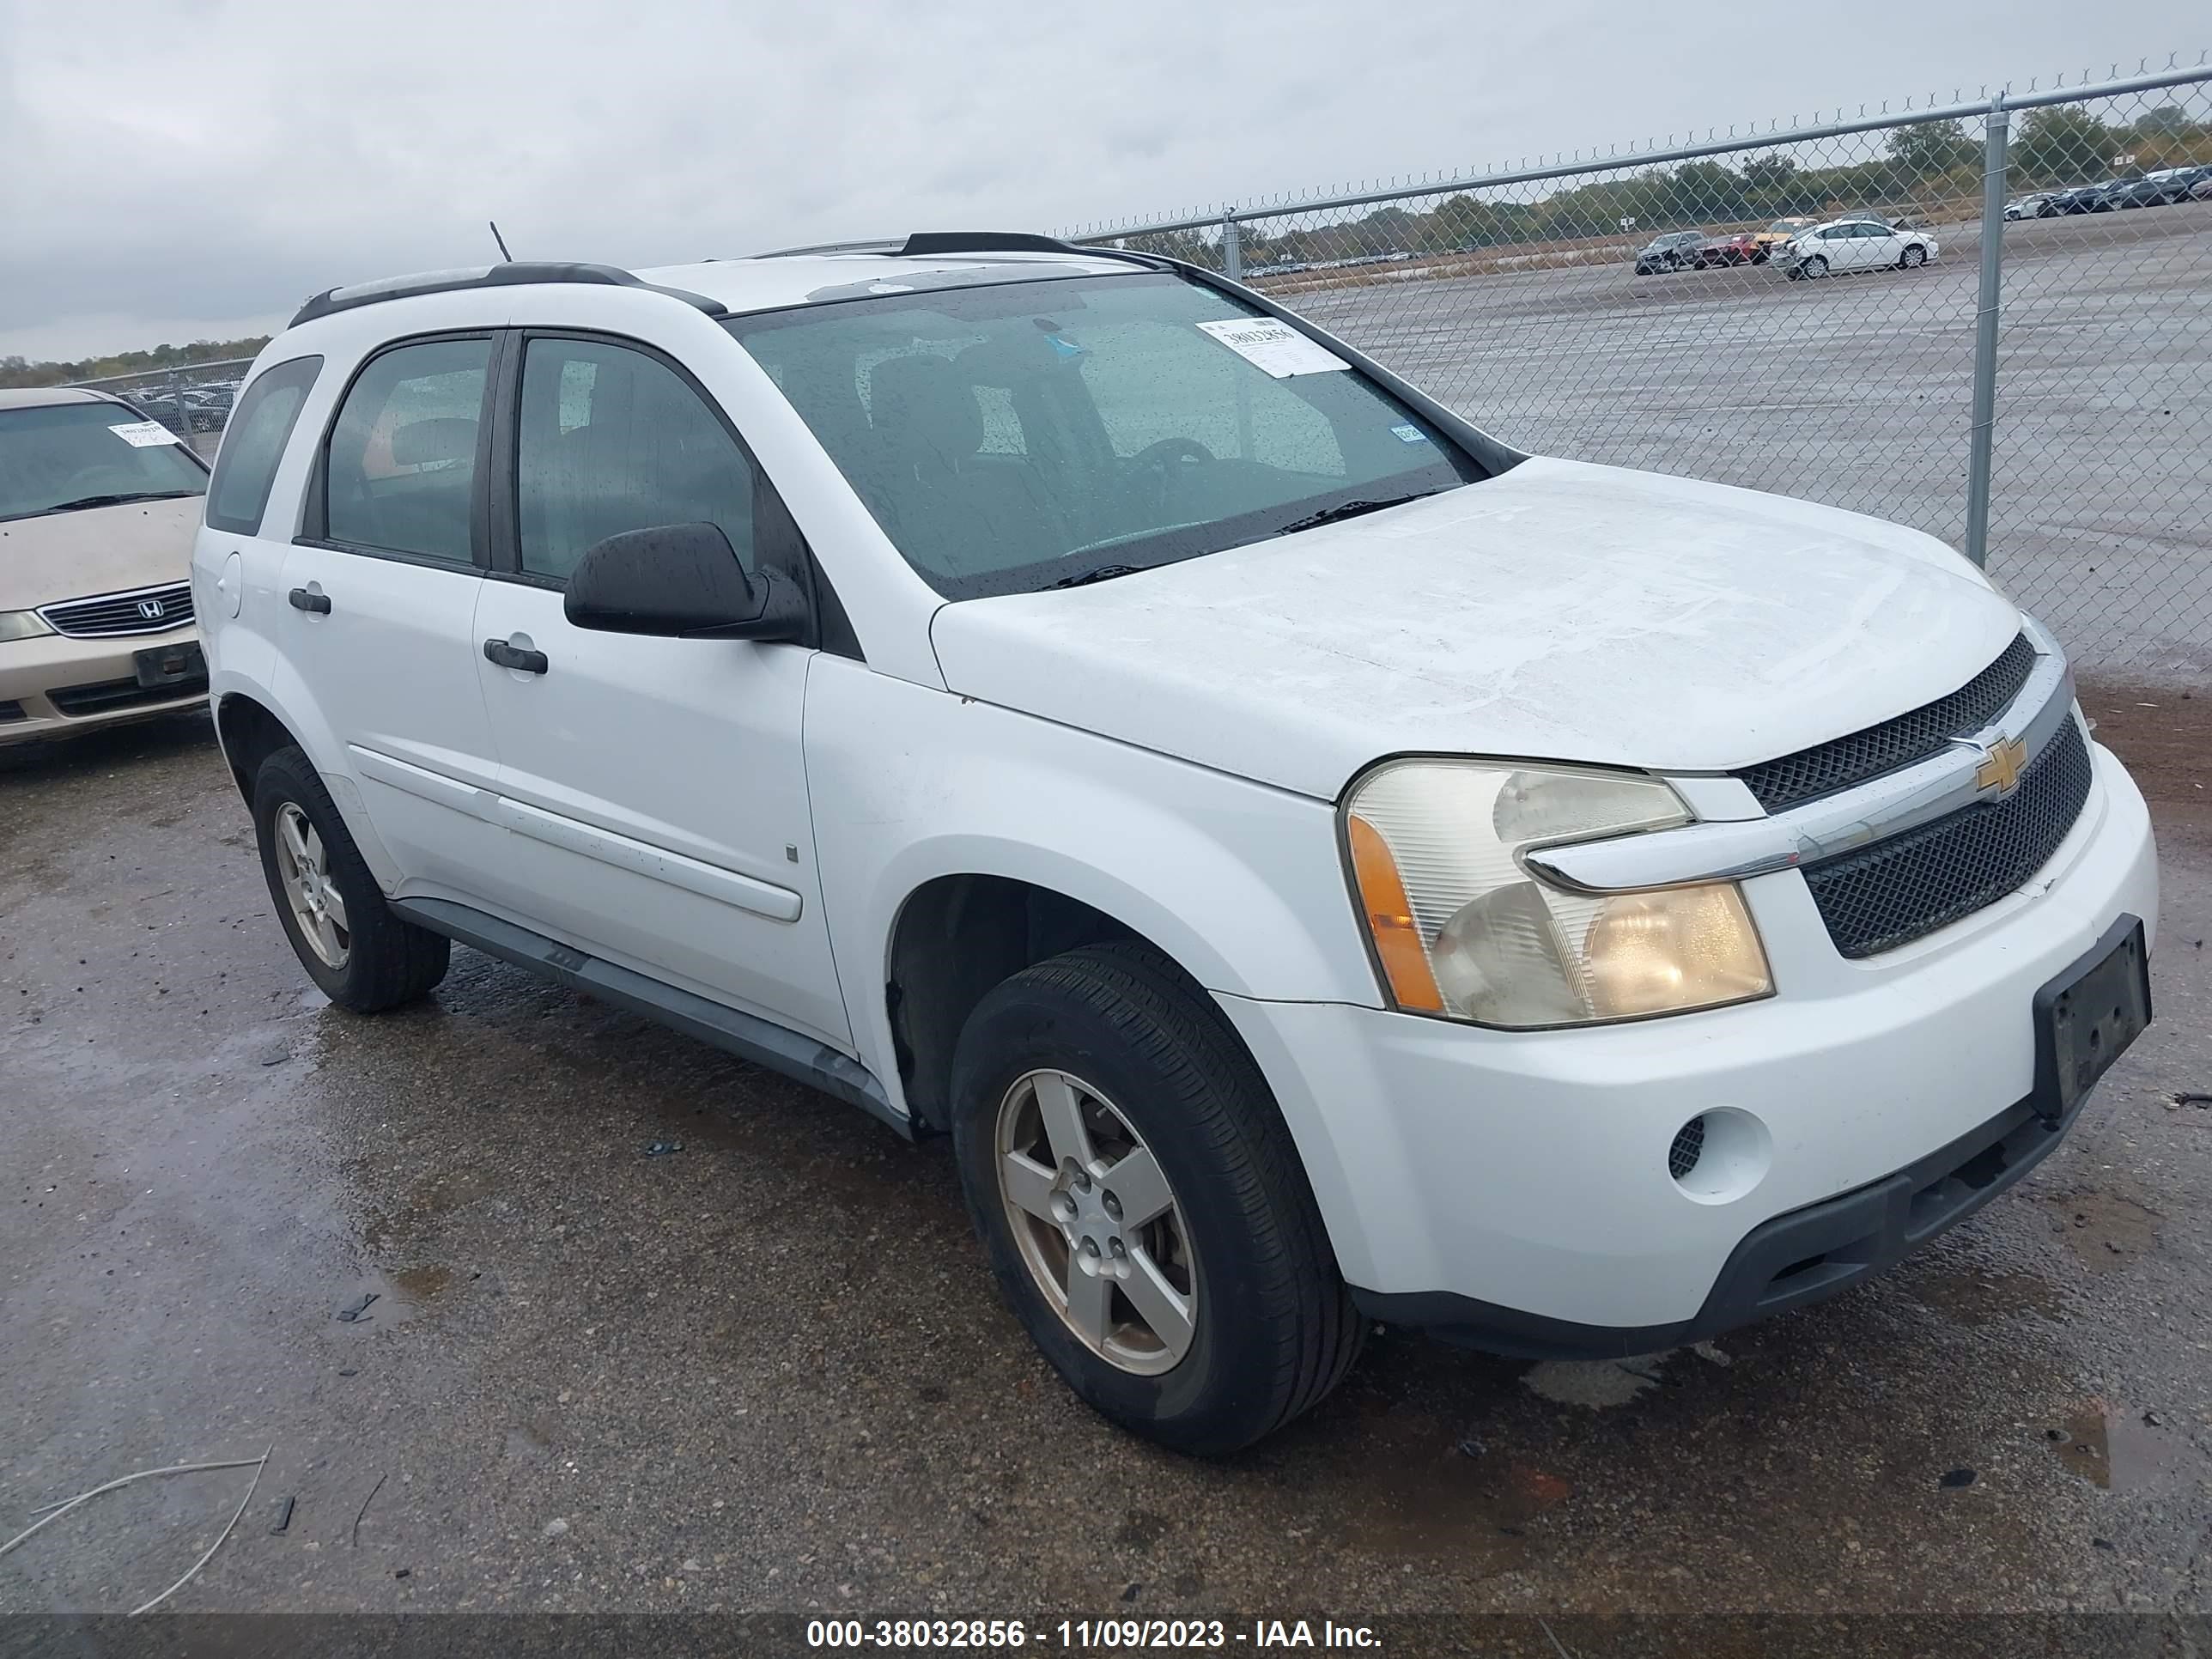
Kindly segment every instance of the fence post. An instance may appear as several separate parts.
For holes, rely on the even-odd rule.
[[[171,370],[169,392],[178,421],[181,441],[189,448],[193,447],[190,413],[183,396],[184,384],[181,370]]]
[[[1993,101],[1985,125],[1984,192],[1969,465],[1965,555],[1978,567],[1986,567],[1993,447],[1999,316],[2009,115],[2000,97]]]
[[[1232,217],[1224,216],[1222,234],[1222,248],[1224,273],[1231,281],[1241,282],[1243,272],[1238,222]]]

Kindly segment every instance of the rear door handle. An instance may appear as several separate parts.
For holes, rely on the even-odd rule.
[[[483,656],[495,665],[533,674],[542,675],[547,672],[550,665],[548,658],[544,653],[532,649],[519,649],[505,640],[494,639],[483,641]]]
[[[296,587],[289,591],[287,600],[293,608],[306,612],[328,615],[332,610],[331,601],[326,595],[311,591],[304,587]]]

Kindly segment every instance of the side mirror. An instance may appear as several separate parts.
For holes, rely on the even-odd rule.
[[[746,572],[721,528],[703,521],[645,528],[611,536],[586,549],[569,580],[563,605],[570,623],[588,629],[669,637],[749,639],[764,641],[803,641],[807,630],[807,603],[788,578]]]

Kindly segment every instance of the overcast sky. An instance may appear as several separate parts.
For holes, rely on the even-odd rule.
[[[260,3],[260,0],[0,0],[0,355],[58,357],[267,331],[310,292],[343,281],[486,260],[494,216],[517,256],[643,265],[917,228],[1052,229],[1407,173],[1473,167],[1547,152],[1950,90],[2199,52],[2203,12],[2179,0],[1868,0],[1792,8],[1736,0],[860,0],[845,5],[744,0],[565,0]]]

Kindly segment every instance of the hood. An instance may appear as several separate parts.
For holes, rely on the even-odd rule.
[[[1497,477],[1382,513],[1083,587],[948,604],[934,613],[932,639],[950,690],[1231,773],[1328,799],[1376,758],[1403,751],[1487,755],[1695,772],[1738,769],[1857,730],[1952,692],[1996,657],[2021,627],[2017,612],[1972,566],[1933,537],[1832,507],[1673,477],[1535,458]]]
[[[0,521],[0,611],[24,610],[59,601],[187,580],[204,499],[196,496],[119,505]]]

